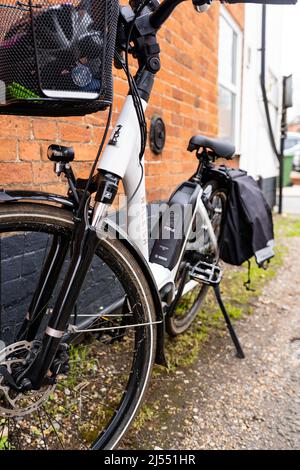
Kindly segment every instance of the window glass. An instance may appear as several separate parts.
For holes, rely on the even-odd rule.
[[[219,64],[219,77],[222,81],[230,83],[236,83],[236,64],[237,42],[237,36],[236,32],[232,29],[228,22],[221,16],[220,20],[219,43],[219,52],[218,56]]]
[[[235,95],[222,86],[219,86],[219,137],[223,139],[231,142],[235,142],[235,103],[236,99]]]
[[[228,13],[223,12],[220,16],[218,69],[218,79],[219,83],[218,92],[218,107],[219,129],[219,137],[226,140],[236,143],[237,137],[238,113],[239,99],[240,99],[238,87],[239,75],[241,71],[241,61],[239,57],[239,52],[238,47],[241,34],[236,25],[231,21]]]

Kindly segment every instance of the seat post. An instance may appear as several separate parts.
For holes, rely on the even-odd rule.
[[[204,169],[209,161],[209,157],[205,147],[202,151],[203,152],[196,152],[196,156],[199,162],[196,172],[193,176],[193,181],[198,182],[196,183],[201,183],[203,173]]]

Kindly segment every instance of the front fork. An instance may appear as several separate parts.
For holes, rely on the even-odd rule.
[[[100,175],[100,184],[95,199],[95,205],[90,224],[87,216],[88,208],[85,209],[85,212],[76,223],[74,232],[71,261],[50,317],[50,319],[43,338],[40,350],[34,360],[29,367],[18,379],[18,385],[25,388],[39,389],[44,382],[47,375],[49,380],[49,372],[56,355],[61,340],[64,335],[72,312],[80,292],[83,283],[99,243],[99,237],[109,205],[111,205],[117,192],[119,179],[118,177],[107,172]]]
[[[51,246],[33,297],[30,304],[26,317],[18,333],[18,341],[24,340],[31,341],[35,338],[48,307],[49,302],[67,254],[70,243],[69,237],[58,235],[54,235]]]

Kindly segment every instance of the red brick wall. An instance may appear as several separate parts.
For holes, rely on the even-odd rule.
[[[234,19],[240,27],[242,30],[244,27],[244,5],[242,4],[237,4],[233,5],[226,5],[227,10],[228,10]]]
[[[213,136],[217,134],[217,82],[218,28],[219,6],[215,3],[207,14],[197,15],[189,1],[179,6],[159,35],[162,52],[161,56],[162,68],[158,75],[151,101],[147,113],[148,120],[155,114],[160,115],[165,120],[167,131],[167,140],[163,154],[156,156],[147,148],[146,161],[147,188],[150,199],[166,198],[177,183],[189,176],[196,166],[195,157],[186,151],[189,138],[196,133],[202,133]],[[73,145],[76,153],[76,162],[73,167],[77,175],[86,176],[97,150],[97,146],[100,139],[104,114],[100,115],[92,115],[84,117],[51,119],[45,118],[27,118],[0,116],[0,186],[21,187],[65,193],[64,181],[59,181],[52,170],[52,165],[47,159],[46,151],[49,144],[55,142],[61,142],[66,145]],[[127,91],[127,82],[118,72],[115,82],[114,120],[120,108]],[[243,5],[235,5],[228,8],[242,27],[243,24]]]

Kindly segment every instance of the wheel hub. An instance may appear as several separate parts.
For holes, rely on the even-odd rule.
[[[5,417],[21,417],[31,413],[40,407],[53,391],[56,385],[55,384],[43,387],[39,390],[32,390],[24,392],[14,390],[7,382],[4,375],[0,373],[0,418]],[[12,375],[15,369],[23,365],[26,365],[32,351],[35,346],[35,342],[20,341],[3,348],[0,352],[0,366],[5,367],[8,373]]]

